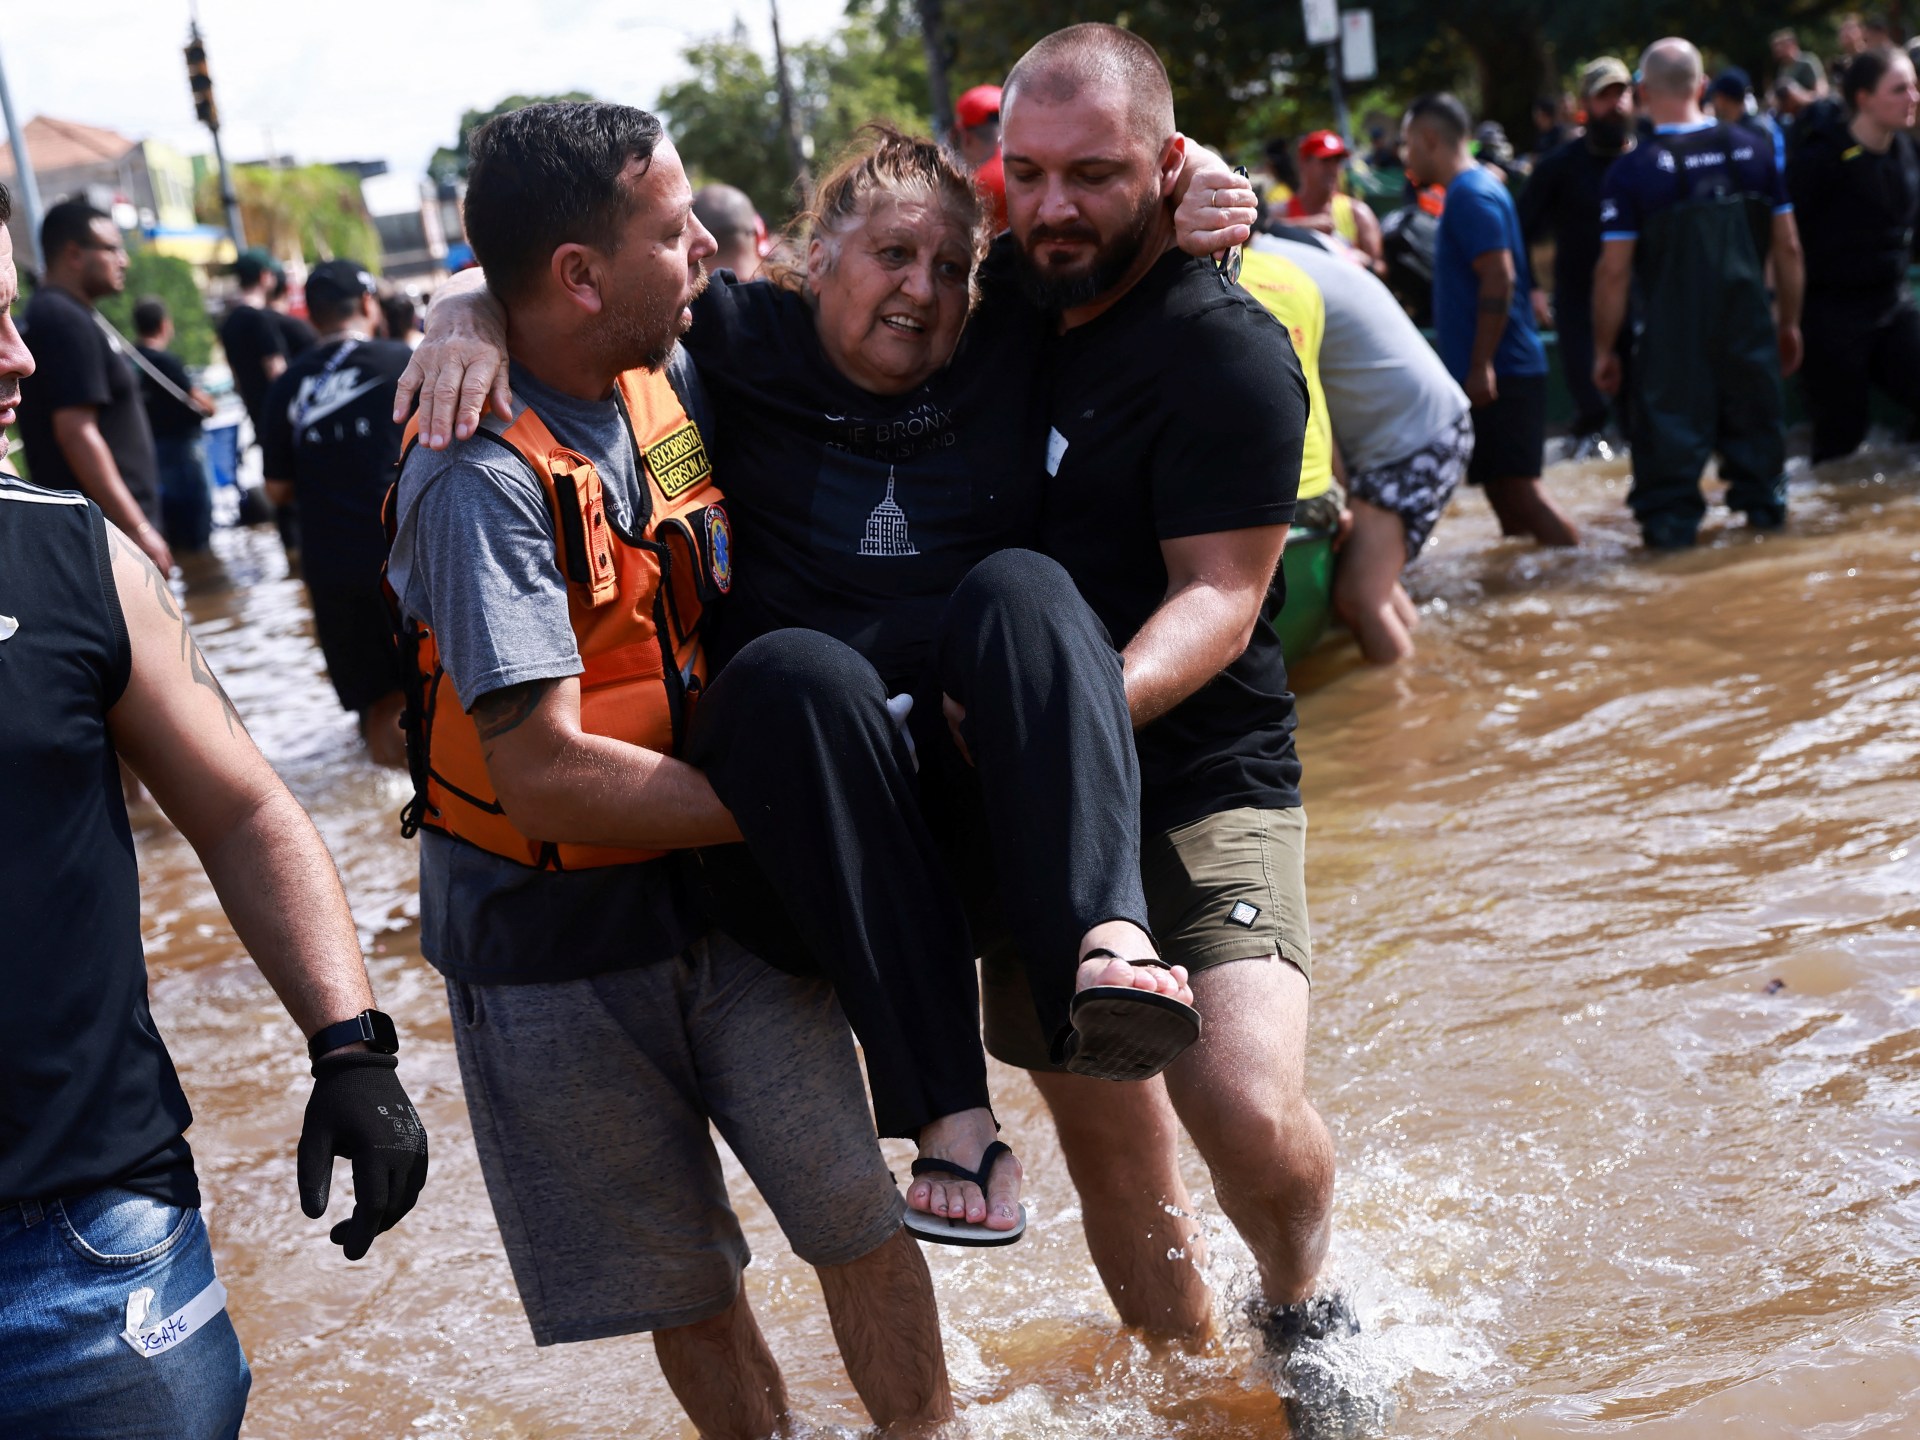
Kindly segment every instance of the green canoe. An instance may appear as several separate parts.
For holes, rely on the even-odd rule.
[[[1282,563],[1286,602],[1272,623],[1281,640],[1288,665],[1294,665],[1320,641],[1330,626],[1332,615],[1331,595],[1334,561],[1332,528],[1292,530],[1288,535]]]

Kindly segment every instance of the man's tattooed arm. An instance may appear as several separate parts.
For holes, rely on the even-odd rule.
[[[177,625],[181,659],[194,682],[213,692],[221,702],[229,734],[234,735],[236,724],[242,732],[245,727],[231,699],[211,669],[191,634],[184,616],[176,603],[169,584],[145,553],[114,525],[109,522],[107,529],[111,544],[136,567],[145,586],[151,590],[163,613]]]
[[[471,710],[483,746],[513,731],[533,715],[549,691],[561,682],[557,678],[544,678],[509,686],[489,692],[476,700]]]

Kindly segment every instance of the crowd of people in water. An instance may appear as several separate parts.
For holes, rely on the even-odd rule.
[[[1920,191],[1909,56],[1862,23],[1832,70],[1775,36],[1780,70],[1763,108],[1678,36],[1583,66],[1573,100],[1538,105],[1539,146],[1524,157],[1447,93],[1369,123],[1370,155],[1330,130],[1270,148],[1258,179],[1181,136],[1160,57],[1124,29],[1087,24],[1037,42],[999,85],[968,91],[938,140],[866,129],[822,175],[804,213],[777,238],[737,188],[696,187],[654,115],[615,103],[538,104],[503,115],[473,136],[464,222],[477,261],[419,317],[351,257],[307,274],[297,320],[269,257],[244,254],[220,334],[321,651],[374,761],[406,769],[420,860],[420,949],[443,979],[479,1164],[537,1345],[649,1332],[673,1392],[705,1437],[767,1437],[787,1423],[785,1389],[741,1283],[748,1256],[711,1138],[717,1128],[797,1253],[815,1268],[853,1386],[878,1426],[908,1436],[959,1433],[923,1244],[1016,1245],[1026,1229],[1021,1161],[997,1138],[985,1056],[1025,1070],[1046,1102],[1079,1200],[1089,1251],[1122,1322],[1149,1334],[1202,1340],[1219,1325],[1178,1160],[1184,1133],[1261,1286],[1249,1311],[1296,1434],[1361,1434],[1379,1399],[1354,1393],[1338,1348],[1363,1325],[1325,1271],[1336,1176],[1305,1061],[1314,946],[1287,660],[1274,625],[1289,533],[1336,537],[1335,609],[1369,660],[1410,655],[1418,614],[1401,582],[1462,482],[1481,487],[1505,534],[1575,545],[1545,475],[1549,327],[1591,453],[1618,445],[1631,457],[1630,506],[1651,549],[1694,544],[1709,460],[1750,529],[1788,524],[1784,378],[1800,373],[1815,460],[1861,443],[1871,384],[1920,416],[1920,321],[1906,285]],[[169,349],[172,316],[142,299],[123,338],[95,305],[124,287],[127,256],[113,219],[81,200],[48,210],[44,272],[17,329],[0,318],[0,430],[18,418],[28,476],[0,472],[0,828],[34,872],[0,891],[0,1426],[8,1435],[237,1433],[250,1381],[199,1211],[186,1098],[147,1007],[128,789],[138,784],[197,849],[241,941],[309,1038],[298,1189],[311,1217],[326,1212],[333,1158],[353,1162],[354,1210],[332,1230],[357,1260],[419,1197],[427,1137],[396,1073],[402,1039],[373,998],[345,898],[320,836],[250,738],[192,637],[170,572],[209,544],[203,425],[212,403]],[[912,1140],[920,1154],[903,1194],[877,1137]],[[11,248],[0,248],[0,317],[18,294]]]

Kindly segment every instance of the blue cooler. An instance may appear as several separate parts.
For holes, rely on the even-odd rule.
[[[234,487],[238,485],[240,423],[244,417],[244,411],[237,410],[214,417],[202,429],[208,463],[214,477],[216,487]]]

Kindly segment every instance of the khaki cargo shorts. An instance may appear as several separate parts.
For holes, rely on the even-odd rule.
[[[1303,808],[1267,809],[1249,807],[1220,812],[1145,839],[1140,860],[1151,925],[1163,958],[1196,974],[1215,965],[1244,960],[1284,960],[1312,979],[1311,950],[1304,879],[1307,819]],[[1049,1059],[1048,1038],[1041,1033],[1022,965],[1011,943],[1002,941],[982,955],[983,1013],[987,1051],[1002,1062],[1031,1070],[1058,1071]]]

